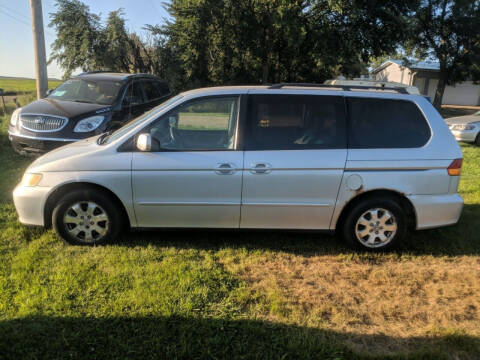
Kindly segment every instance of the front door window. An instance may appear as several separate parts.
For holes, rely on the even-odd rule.
[[[232,150],[235,146],[235,140],[238,110],[238,97],[215,97],[197,100],[193,100],[181,105],[172,111],[163,116],[151,125],[147,130],[151,135],[154,142],[154,150],[169,150],[186,151],[209,150]]]

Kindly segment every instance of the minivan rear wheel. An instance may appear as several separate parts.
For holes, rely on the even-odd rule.
[[[403,241],[407,233],[408,228],[406,214],[402,207],[394,199],[386,198],[377,199],[371,198],[358,203],[354,206],[346,217],[341,230],[343,239],[351,246],[360,249],[371,251],[382,251],[390,249],[396,246]]]
[[[57,234],[66,242],[73,245],[102,245],[109,242],[118,237],[121,225],[121,217],[110,197],[99,191],[89,189],[87,190],[76,190],[66,195],[59,200],[52,213],[52,224]]]

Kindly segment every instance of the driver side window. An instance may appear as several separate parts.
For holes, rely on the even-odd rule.
[[[211,98],[196,99],[181,105],[163,116],[156,121],[149,127],[149,131],[155,144],[156,148],[167,150],[185,151],[192,150],[225,150],[234,149],[235,143],[236,128],[238,113],[238,97],[209,97]]]

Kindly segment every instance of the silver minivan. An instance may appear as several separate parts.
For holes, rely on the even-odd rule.
[[[174,97],[116,131],[76,142],[48,153],[32,163],[14,192],[14,201],[21,223],[54,227],[59,236],[71,244],[95,245],[111,242],[126,229],[161,228],[301,229],[324,230],[338,233],[350,245],[369,250],[387,249],[401,243],[410,229],[424,229],[456,224],[461,213],[463,202],[457,191],[462,161],[461,150],[441,116],[425,98],[393,88],[378,89],[306,84],[280,84],[269,86],[224,87],[197,89]]]

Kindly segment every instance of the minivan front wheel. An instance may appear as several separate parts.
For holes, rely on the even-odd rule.
[[[62,197],[54,209],[52,216],[52,222],[55,230],[60,237],[69,244],[76,245],[99,245],[104,244],[117,237],[120,231],[120,227],[121,223],[119,214],[110,198],[101,192],[93,190],[77,190]]]
[[[405,237],[407,233],[407,221],[405,212],[401,206],[394,200],[389,198],[379,199],[371,198],[359,203],[351,209],[344,222],[342,231],[344,239],[352,246],[366,250],[373,251],[384,250],[392,248],[402,241]]]

